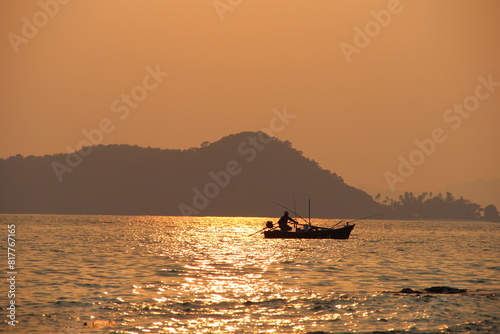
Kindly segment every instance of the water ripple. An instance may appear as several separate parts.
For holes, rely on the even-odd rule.
[[[254,218],[201,218],[177,217],[47,216],[14,216],[4,215],[0,217],[5,223],[15,221],[20,236],[18,245],[20,274],[18,326],[26,333],[84,333],[83,322],[114,324],[111,328],[85,328],[85,332],[137,333],[379,333],[498,332],[500,318],[498,307],[500,287],[498,259],[498,224],[457,222],[399,222],[367,221],[357,226],[350,240],[266,240],[261,235],[247,236],[262,227],[266,219]],[[422,290],[432,286],[450,286],[467,289],[467,293],[458,295],[414,294],[395,293],[406,287]],[[315,220],[314,224],[332,225],[329,220]]]

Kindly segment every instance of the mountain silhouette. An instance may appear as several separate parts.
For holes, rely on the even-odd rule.
[[[184,150],[148,148],[125,145],[102,145],[83,148],[71,154],[61,154],[39,157],[23,157],[19,155],[0,160],[0,213],[96,214],[157,215],[248,216],[281,216],[283,209],[275,201],[306,217],[307,201],[312,200],[312,216],[328,218],[360,217],[381,212],[383,205],[374,201],[370,195],[345,183],[341,177],[323,168],[292,147],[290,142],[269,137],[261,132],[245,132],[225,137],[213,143],[203,143],[201,147]]]
[[[204,142],[201,146],[184,150],[149,148],[126,145],[103,145],[83,147],[77,152],[39,157],[18,155],[5,159],[0,159],[0,213],[83,214],[223,216],[251,216],[280,217],[285,207],[304,216],[308,215],[308,200],[312,200],[312,216],[320,218],[356,218],[382,213],[385,219],[459,219],[500,221],[500,214],[494,205],[483,207],[461,197],[455,198],[449,191],[445,194],[425,192],[419,195],[408,192],[401,195],[396,199],[384,198],[379,194],[373,198],[364,191],[348,185],[338,175],[322,168],[314,161],[305,157],[288,142],[269,137],[262,132],[244,132],[225,137],[213,143]]]

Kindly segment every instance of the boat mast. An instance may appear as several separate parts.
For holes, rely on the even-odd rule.
[[[309,198],[308,205],[308,211],[309,223],[308,221],[310,227],[311,225],[311,201]]]
[[[294,191],[292,191],[293,195],[294,208],[294,212],[293,212],[295,216],[296,217],[297,217],[296,208],[296,204]],[[296,230],[297,228],[297,222],[294,222],[294,226]]]

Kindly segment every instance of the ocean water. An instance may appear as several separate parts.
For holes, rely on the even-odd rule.
[[[349,240],[267,240],[261,234],[249,235],[265,226],[266,218],[248,218],[117,216],[11,215],[0,215],[2,233],[3,285],[0,299],[3,313],[0,331],[19,333],[347,333],[500,333],[500,275],[499,248],[500,224],[481,222],[418,221],[359,221]],[[15,224],[15,298],[8,298],[7,226]],[[464,294],[398,294],[402,288],[423,289],[433,286],[447,286],[469,290]],[[15,300],[16,326],[8,325],[7,307],[10,300]],[[313,220],[316,225],[329,226],[335,221]]]

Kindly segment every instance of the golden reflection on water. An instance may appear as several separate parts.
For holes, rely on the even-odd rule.
[[[297,311],[303,306],[300,301],[304,292],[294,285],[294,270],[302,271],[302,264],[297,263],[296,268],[287,273],[283,273],[284,269],[292,264],[293,258],[285,252],[290,252],[288,241],[276,241],[263,240],[262,235],[248,236],[261,227],[265,219],[237,218],[230,222],[225,218],[198,218],[196,232],[188,229],[173,238],[179,249],[168,249],[169,254],[162,254],[169,257],[179,256],[183,261],[174,262],[177,273],[162,279],[161,285],[154,286],[156,296],[152,298],[157,304],[184,303],[186,307],[169,311],[181,317],[151,325],[146,329],[166,332],[179,332],[179,322],[185,323],[185,330],[210,333],[219,331],[236,332],[244,325],[261,323],[265,328],[261,332],[280,333],[279,328],[292,328],[296,332],[304,331],[305,323],[312,322],[313,327],[317,326],[314,319],[322,321],[335,321],[340,317],[340,313],[315,315],[313,319],[309,317],[296,318]],[[161,244],[172,241],[164,238],[164,230],[150,235],[150,239],[158,243],[148,248],[148,252],[165,251]],[[145,299],[151,292],[147,289],[135,284],[132,294],[142,294]],[[170,264],[159,270],[167,275],[171,272],[172,268]],[[191,319],[192,314],[205,314]],[[316,294],[310,294],[310,298],[316,298]],[[223,319],[214,316],[223,316],[229,318]],[[283,279],[289,282],[283,286]],[[137,328],[144,332],[146,328]],[[258,318],[251,315],[257,314]]]
[[[268,272],[270,266],[284,259],[278,249],[262,243],[262,235],[256,235],[253,239],[249,239],[249,235],[259,228],[264,220],[259,218],[257,223],[251,219],[235,219],[228,224],[228,218],[199,218],[196,230],[187,229],[165,239],[165,230],[161,229],[147,236],[154,244],[143,243],[149,253],[160,252],[162,256],[172,258],[177,257],[181,258],[159,270],[169,278],[162,278],[160,285],[143,287],[139,285],[134,285],[131,292],[147,300],[153,287],[156,296],[151,299],[160,304],[184,303],[187,307],[169,310],[182,318],[173,317],[168,321],[156,322],[146,328],[142,326],[135,327],[144,333],[150,330],[172,333],[182,331],[178,326],[180,322],[185,323],[185,330],[210,333],[222,329],[226,332],[235,332],[243,324],[249,324],[255,321],[249,313],[257,313],[264,317],[269,317],[287,314],[281,308],[268,305],[256,308],[252,303],[264,302],[268,300],[285,300],[293,297],[294,288],[285,289],[277,282],[279,267],[274,269],[275,273],[266,278],[262,277]],[[289,319],[275,319],[271,328],[266,328],[266,332],[276,332],[280,326],[296,326],[296,322]],[[189,320],[189,314],[208,313],[212,316],[198,316]],[[240,316],[234,319],[221,319],[214,316],[231,316],[231,314]],[[178,246],[175,250],[170,247],[165,248],[164,244],[173,242]],[[137,238],[144,238],[139,231]],[[172,273],[172,263],[176,269]],[[223,303],[231,303],[226,308]]]
[[[133,285],[132,293],[146,301],[149,297],[158,304],[147,308],[160,310],[166,305],[179,304],[183,307],[170,307],[169,312],[173,316],[168,320],[154,323],[149,326],[135,326],[142,332],[153,331],[171,333],[195,331],[201,333],[224,332],[236,332],[245,325],[262,326],[261,332],[280,333],[285,328],[293,332],[302,332],[307,327],[320,330],[329,322],[343,322],[344,326],[355,329],[359,318],[368,318],[375,310],[358,309],[359,302],[348,296],[342,297],[341,302],[330,306],[318,303],[317,310],[309,305],[324,297],[320,292],[330,290],[327,279],[323,288],[321,284],[315,288],[321,294],[301,289],[307,283],[321,282],[314,268],[315,263],[329,262],[341,254],[331,254],[335,249],[335,241],[263,240],[262,235],[248,236],[261,227],[265,219],[199,217],[195,223],[186,222],[192,226],[196,225],[195,229],[186,228],[173,235],[170,231],[160,228],[148,236],[149,241],[142,244],[149,254],[157,254],[177,261],[167,261],[167,265],[159,271],[167,276],[162,278],[160,284],[143,286]],[[312,243],[317,254],[323,251],[324,245],[328,250],[327,258],[319,259],[306,253],[310,249]],[[384,316],[388,318],[398,316],[395,312]],[[349,287],[350,283],[346,281],[342,286]],[[179,328],[179,323],[184,323],[183,327]],[[152,291],[156,296],[151,296]]]
[[[266,218],[118,217],[105,217],[106,223],[101,224],[92,217],[75,217],[75,222],[32,224],[23,233],[24,240],[36,240],[29,232],[41,239],[38,244],[19,243],[31,248],[32,258],[23,258],[27,285],[23,290],[30,299],[21,300],[32,315],[39,305],[51,305],[41,318],[31,317],[46,326],[58,326],[62,318],[69,322],[83,324],[83,319],[116,321],[115,333],[281,333],[330,332],[408,330],[414,332],[435,332],[446,326],[453,327],[458,319],[465,321],[482,321],[498,309],[498,297],[462,296],[416,296],[394,294],[403,287],[421,288],[441,284],[473,289],[477,286],[498,288],[497,249],[494,233],[483,232],[484,222],[478,229],[472,224],[456,223],[453,230],[445,223],[430,223],[424,226],[394,222],[365,222],[356,227],[350,240],[267,240],[260,234],[249,236],[264,226]],[[49,241],[43,238],[47,231],[57,234]],[[64,237],[68,234],[80,236],[71,242]],[[331,225],[330,221],[317,221],[318,225]],[[53,254],[47,267],[47,254]],[[60,332],[51,328],[42,332]]]

